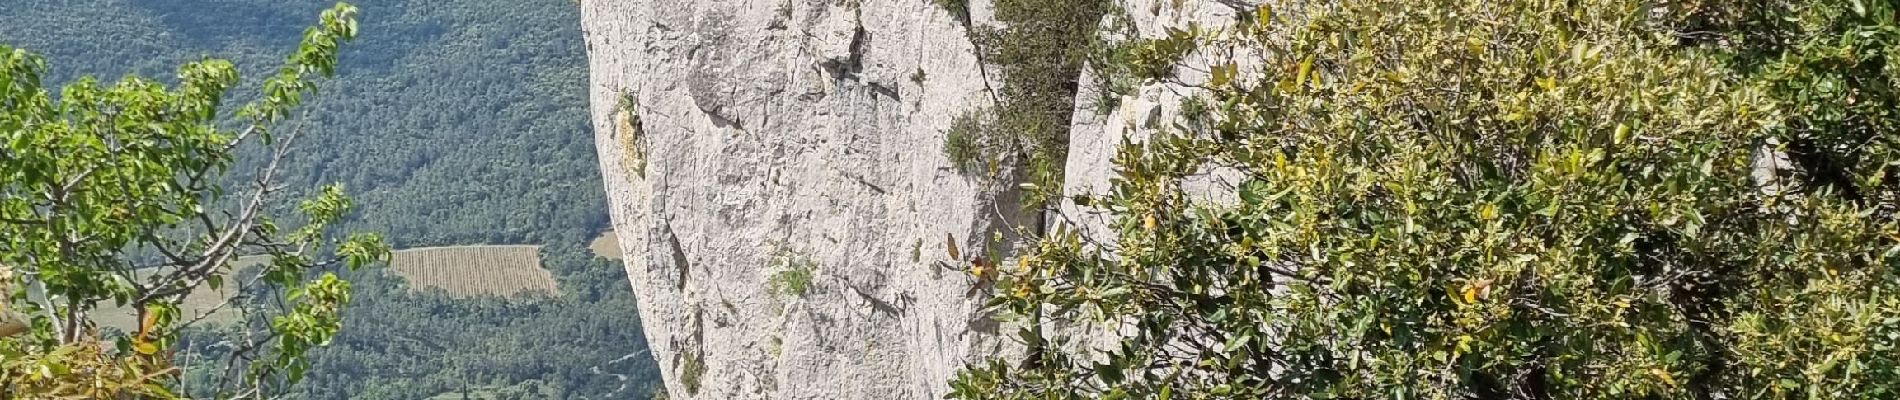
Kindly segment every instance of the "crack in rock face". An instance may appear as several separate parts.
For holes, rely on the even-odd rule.
[[[867,38],[868,32],[860,25],[854,25],[851,31],[849,43],[846,47],[845,53],[841,56],[828,57],[820,62],[820,67],[830,73],[834,79],[841,79],[858,80],[857,75],[862,69],[863,46]]]

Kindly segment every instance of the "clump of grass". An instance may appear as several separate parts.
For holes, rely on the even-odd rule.
[[[681,367],[680,379],[686,390],[689,395],[697,395],[701,385],[701,381],[706,371],[706,367],[702,354],[695,353],[684,355]]]
[[[817,265],[808,254],[790,250],[781,249],[773,255],[770,267],[773,272],[768,278],[768,285],[769,293],[778,296],[802,297],[808,292],[813,282]]]
[[[978,110],[954,118],[945,138],[944,151],[947,158],[958,171],[966,173],[976,172],[978,168],[995,161],[1000,150],[994,144],[993,131],[985,120],[989,111]]]

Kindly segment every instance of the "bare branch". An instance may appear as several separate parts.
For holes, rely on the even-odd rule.
[[[154,281],[153,287],[143,290],[144,294],[134,303],[142,306],[153,300],[185,294],[199,286],[213,274],[213,270],[226,264],[235,257],[237,248],[252,231],[270,196],[283,187],[272,184],[281,164],[303,132],[305,118],[299,118],[297,123],[281,140],[276,142],[269,160],[258,177],[249,199],[238,216],[231,220],[221,233],[214,235],[217,239],[208,245],[198,263],[182,268]],[[239,135],[246,136],[256,131],[258,127],[254,125]],[[187,283],[181,286],[172,286],[182,281]]]

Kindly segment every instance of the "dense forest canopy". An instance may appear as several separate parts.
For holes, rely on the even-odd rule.
[[[375,204],[352,227],[384,231],[401,247],[477,243],[545,242],[560,234],[586,235],[606,228],[605,199],[600,193],[586,113],[584,55],[578,27],[578,11],[557,1],[498,4],[482,1],[398,2],[363,4],[363,36],[344,54],[337,78],[309,110],[315,130],[344,132],[307,143],[288,184],[299,189],[324,180],[345,183],[363,204]],[[278,62],[276,50],[293,46],[307,16],[329,4],[322,1],[175,0],[28,2],[0,10],[10,23],[0,29],[0,40],[60,62],[47,80],[62,83],[84,74],[111,80],[128,73],[168,78],[176,65],[210,55],[235,61],[241,71],[269,71]]]
[[[360,211],[339,223],[340,231],[379,231],[395,247],[479,244],[536,244],[561,285],[561,297],[455,300],[439,292],[411,292],[391,275],[374,269],[355,274],[357,294],[335,346],[317,351],[304,390],[307,398],[416,398],[448,393],[584,398],[643,396],[657,380],[621,266],[588,253],[586,242],[609,225],[586,112],[584,56],[577,9],[566,1],[406,0],[361,3],[361,36],[343,51],[336,77],[305,105],[307,129],[322,133],[299,143],[282,176],[290,198],[305,197],[327,182],[346,186]],[[231,60],[244,75],[239,88],[252,88],[292,49],[311,16],[332,4],[321,0],[14,1],[0,8],[0,41],[44,56],[53,66],[45,80],[55,86],[88,75],[110,82],[129,73],[171,80],[177,66],[209,56]],[[254,154],[240,156],[240,167],[263,159]]]

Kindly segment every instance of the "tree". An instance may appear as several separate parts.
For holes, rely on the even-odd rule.
[[[1204,93],[1184,102],[1181,124],[1116,154],[1117,176],[1108,194],[1073,199],[1114,215],[1109,239],[1057,228],[1000,279],[992,307],[1018,324],[1026,355],[972,365],[951,382],[955,399],[1184,398],[1892,398],[1900,391],[1900,215],[1900,27],[1893,2],[1751,1],[1694,2],[1373,0],[1332,4],[1301,2],[1302,11],[1261,6],[1229,28],[1180,30],[1169,38],[1126,43],[1132,55],[1159,55],[1165,80],[1187,46],[1213,60]],[[1217,166],[1245,175],[1229,204],[1183,190],[1181,182]],[[1113,334],[1064,330],[1065,323],[1092,320],[1116,328]]]
[[[173,87],[134,75],[107,87],[88,77],[62,88],[56,97],[40,86],[46,63],[25,51],[0,47],[0,192],[0,291],[25,319],[25,332],[0,337],[0,398],[84,398],[175,397],[179,371],[168,355],[182,332],[205,316],[181,314],[179,303],[190,292],[234,286],[242,295],[225,306],[241,308],[257,322],[230,339],[224,361],[203,366],[226,368],[210,388],[182,388],[231,398],[280,393],[302,377],[307,350],[324,344],[341,328],[340,309],[349,299],[349,284],[330,272],[343,265],[351,269],[386,258],[389,250],[374,234],[355,234],[338,241],[326,230],[352,208],[341,187],[332,186],[295,206],[297,214],[279,221],[280,163],[304,132],[289,120],[302,99],[315,93],[317,80],[333,74],[340,45],[356,36],[355,7],[340,3],[323,13],[281,70],[264,81],[255,101],[231,111],[224,107],[225,96],[239,81],[233,64],[212,58],[181,67]],[[143,321],[136,332],[102,335],[87,316],[104,305],[131,306]],[[244,174],[227,174],[239,150],[265,151],[267,162]],[[240,256],[267,256],[270,260],[256,273],[236,274],[232,263]]]
[[[572,398],[609,398],[644,393],[659,381],[621,265],[597,258],[584,246],[609,226],[587,113],[585,55],[578,8],[565,3],[494,0],[394,0],[359,3],[363,35],[347,44],[336,71],[297,111],[310,117],[293,122],[314,133],[300,137],[278,174],[283,199],[306,198],[329,182],[347,186],[356,211],[328,228],[336,232],[373,231],[395,247],[513,244],[542,244],[542,263],[559,281],[560,296],[461,300],[439,291],[407,290],[399,276],[379,267],[338,274],[351,283],[351,301],[342,314],[346,325],[326,346],[306,354],[312,365],[287,399],[413,399],[453,393],[467,380],[474,395],[533,379],[560,384]],[[0,40],[35,52],[54,61],[43,78],[52,87],[88,73],[110,78],[124,75],[169,76],[182,61],[203,53],[229,60],[246,75],[228,102],[242,104],[265,75],[249,71],[274,71],[312,17],[331,4],[281,0],[152,0],[131,2],[12,2],[0,9]],[[211,360],[225,355],[226,317],[222,314],[192,328],[177,342],[175,361]],[[219,371],[188,367],[181,384],[194,389],[212,386]],[[239,176],[262,167],[266,152],[242,151],[230,169]],[[543,341],[552,334],[567,340]]]

